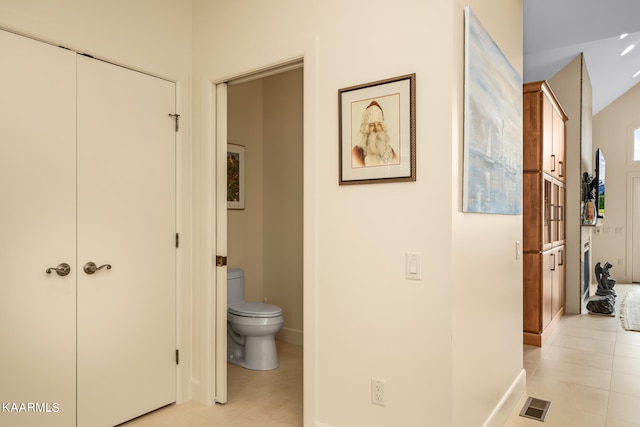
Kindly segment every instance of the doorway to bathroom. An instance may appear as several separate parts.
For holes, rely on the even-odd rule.
[[[242,268],[245,273],[245,300],[264,302],[282,307],[286,323],[275,339],[281,366],[272,372],[249,372],[234,365],[227,365],[227,377],[228,403],[244,400],[247,395],[255,395],[257,388],[281,383],[286,379],[289,383],[291,411],[302,413],[303,280],[303,70],[301,60],[261,74],[226,82],[226,142],[241,147],[244,158],[242,208],[231,202],[226,212],[227,268]],[[297,403],[299,399],[299,411],[295,410]]]

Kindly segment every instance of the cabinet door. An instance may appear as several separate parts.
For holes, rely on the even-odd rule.
[[[542,282],[541,280],[542,294],[541,296],[542,300],[541,314],[542,328],[543,331],[549,324],[553,317],[553,276],[556,269],[556,254],[552,251],[543,253],[542,258],[543,259],[542,266]]]
[[[559,301],[558,302],[559,310],[565,308],[566,304],[566,248],[563,244],[558,250],[559,254],[558,273]]]
[[[556,187],[558,196],[557,201],[557,212],[556,216],[557,222],[557,243],[564,244],[565,239],[566,227],[565,217],[566,211],[565,212],[566,199],[565,188],[564,184],[559,183]]]
[[[551,248],[556,234],[554,230],[555,226],[555,198],[554,200],[555,193],[552,181],[547,177],[543,175],[543,195],[544,205],[542,227],[542,249],[546,250]]]
[[[111,269],[104,268],[92,274],[78,272],[78,425],[112,426],[175,401],[176,374],[175,281],[175,121],[168,115],[175,112],[175,87],[174,83],[85,57],[78,57],[78,259],[80,267],[91,261],[99,266],[109,264]]]
[[[558,208],[559,204],[559,194],[557,182],[554,180],[550,180],[551,195],[550,198],[550,242],[554,247],[558,239],[559,231],[559,225],[558,218],[559,212]]]
[[[554,110],[552,102],[544,92],[542,94],[542,106],[543,110],[542,115],[542,140],[543,160],[542,169],[553,176],[556,174],[556,163],[554,153],[554,139],[553,124]]]
[[[0,402],[4,403],[0,415],[0,426],[29,426],[66,427],[75,425],[76,401],[75,389],[76,375],[75,343],[76,299],[75,163],[76,159],[75,116],[75,54],[67,50],[38,42],[0,30],[0,177],[1,218],[0,223],[0,336],[2,341],[0,355]],[[72,271],[65,277],[48,268],[68,263]]]
[[[535,172],[525,172],[523,175],[523,252],[539,252],[542,246],[542,242],[544,231],[544,227],[543,223],[544,219],[543,214],[545,206],[543,192],[543,185],[541,173]]]
[[[552,162],[554,166],[554,176],[564,182],[566,173],[565,154],[565,124],[563,118],[559,112],[554,109],[552,117],[553,123],[552,122],[553,130],[553,157]]]
[[[564,256],[564,252],[563,248],[555,248],[551,255],[553,256],[552,260],[553,264],[551,270],[552,279],[551,308],[551,318],[555,317],[563,306],[562,297],[564,284],[562,278],[563,274]]]
[[[542,332],[542,270],[543,272],[542,259],[543,255],[540,253],[525,253],[523,255],[523,331],[535,334]]]

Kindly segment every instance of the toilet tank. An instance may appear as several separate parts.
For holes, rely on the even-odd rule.
[[[239,268],[228,268],[227,273],[227,306],[233,306],[231,305],[241,304],[245,302],[244,295],[244,273],[243,269]]]

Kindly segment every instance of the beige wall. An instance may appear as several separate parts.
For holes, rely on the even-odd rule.
[[[187,0],[141,0],[133,2],[126,0],[103,1],[95,0],[58,0],[54,2],[46,0],[1,0],[0,5],[0,27],[11,30],[83,53],[173,80],[189,80],[191,49],[191,2]]]
[[[263,183],[265,212],[264,221],[264,295],[269,302],[282,307],[285,315],[285,323],[283,329],[278,335],[278,339],[301,345],[303,341],[303,93],[303,69],[298,69],[266,78],[264,84],[264,133],[265,139],[264,162],[265,178]]]
[[[230,209],[227,213],[227,232],[228,266],[243,268],[245,272],[245,299],[249,301],[262,301],[264,297],[264,205],[263,201],[264,161],[263,151],[264,141],[263,118],[263,80],[255,80],[247,83],[230,86],[228,90],[228,142],[244,146],[246,159],[245,176],[245,209],[239,210]]]
[[[606,210],[605,217],[602,221],[601,232],[593,235],[593,265],[598,262],[610,262],[613,266],[610,276],[621,283],[631,282],[631,255],[630,246],[632,232],[629,213],[631,199],[628,193],[630,189],[628,179],[631,174],[640,174],[640,166],[631,162],[632,154],[631,147],[633,130],[640,127],[640,118],[637,113],[640,102],[640,85],[636,85],[596,115],[593,120],[593,151],[591,155],[594,160],[596,148],[602,148],[606,161]]]
[[[285,317],[285,326],[277,338],[302,346],[303,316],[302,290],[303,286],[302,231],[303,182],[302,169],[302,68],[269,77],[228,87],[228,141],[245,146],[247,159],[246,182],[246,209],[228,211],[228,249],[229,267],[242,267],[246,273],[245,291],[247,300],[260,301],[266,298],[268,302],[282,307]]]
[[[305,426],[347,426],[426,425],[482,425],[499,407],[522,373],[521,286],[521,261],[515,259],[515,241],[521,238],[521,217],[460,214],[463,71],[463,4],[451,0],[386,2],[380,1],[283,1],[275,5],[262,3],[194,1],[194,77],[195,133],[206,131],[208,85],[295,58],[304,57],[304,173],[304,266]],[[408,183],[338,186],[337,89],[414,72],[417,76],[417,182]],[[522,67],[522,14],[520,1],[477,0],[471,6],[519,71]],[[406,251],[422,252],[424,273],[422,282],[404,279],[404,260]],[[387,408],[370,404],[370,377],[386,380]],[[366,23],[380,20],[382,10],[386,30],[365,31]],[[509,399],[502,409],[511,410]]]
[[[581,258],[583,241],[591,234],[591,227],[582,227],[581,196],[582,173],[591,170],[591,142],[592,120],[592,97],[590,80],[583,54],[578,56],[549,80],[549,84],[569,119],[566,123],[566,161],[565,165],[566,175],[566,206],[565,210],[566,218],[566,313],[581,314],[582,306]]]
[[[276,3],[263,1],[153,0],[103,2],[79,0],[1,0],[0,25],[178,81],[182,130],[179,134],[180,172],[191,172],[180,196],[183,243],[179,256],[188,256],[180,271],[182,284],[192,282],[191,289],[179,289],[179,298],[191,297],[178,322],[188,329],[179,336],[193,352],[182,379],[197,399],[211,392],[211,360],[204,357],[211,349],[212,337],[207,334],[213,305],[212,260],[204,257],[215,241],[209,189],[215,171],[210,169],[213,104],[211,84],[296,58],[304,58],[303,198],[304,366],[304,417],[306,426],[440,426],[499,425],[502,413],[510,411],[522,371],[521,300],[521,261],[515,259],[515,241],[521,238],[521,218],[460,213],[463,92],[463,3],[455,0],[402,0],[392,3],[380,0],[283,0]],[[417,182],[338,186],[337,89],[409,73],[417,74]],[[520,0],[475,0],[468,2],[518,71],[522,68],[522,9]],[[406,251],[422,253],[423,281],[406,281],[404,261]],[[387,407],[383,408],[370,403],[370,377],[385,379]],[[382,20],[384,30],[374,24]],[[189,132],[194,142],[191,152]]]

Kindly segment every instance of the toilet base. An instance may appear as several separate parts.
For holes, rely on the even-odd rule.
[[[245,345],[241,346],[229,338],[228,341],[227,362],[252,370],[272,370],[278,368],[279,364],[276,346],[274,337],[263,337],[245,337]]]

